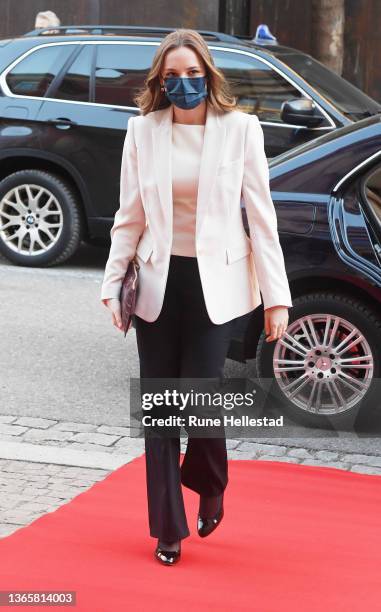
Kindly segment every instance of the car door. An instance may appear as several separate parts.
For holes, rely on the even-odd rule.
[[[121,152],[129,114],[127,109],[122,109],[110,114],[108,106],[94,103],[94,75],[96,51],[96,46],[93,42],[76,41],[75,52],[70,63],[56,78],[47,92],[45,101],[39,112],[39,121],[45,125],[41,133],[41,148],[48,152],[52,160],[69,168],[76,176],[76,181],[81,184],[86,195],[84,202],[90,227],[93,220],[101,216],[112,216],[117,208]]]
[[[157,45],[146,44],[130,41],[121,42],[117,41],[99,41],[95,46],[94,69],[94,80],[91,94],[92,98],[91,112],[93,119],[92,135],[93,153],[96,163],[103,181],[100,191],[103,199],[96,214],[109,217],[113,216],[118,206],[120,171],[123,144],[125,137],[129,118],[140,113],[133,98],[143,86],[145,78],[150,68]]]
[[[89,223],[98,235],[97,223],[103,227],[105,217],[111,221],[118,207],[120,172],[123,145],[129,117],[139,113],[133,97],[143,85],[144,79],[150,67],[157,45],[134,42],[102,41],[81,42],[81,49],[66,72],[55,84],[50,93],[52,99],[47,100],[40,112],[40,116],[52,122],[52,130],[61,131],[63,135],[57,140],[56,148],[70,156],[71,161],[81,168],[81,174],[90,194],[91,209],[88,213]]]
[[[367,276],[372,283],[381,286],[381,216],[381,192],[380,188],[381,180],[381,163],[372,164],[372,159],[368,164],[364,164],[356,178],[343,185],[339,194],[334,194],[331,201],[331,227],[337,251],[340,256],[348,265],[356,270],[361,269],[362,275]]]
[[[268,158],[274,157],[296,146],[319,136],[327,129],[332,129],[332,124],[325,116],[319,128],[308,128],[302,125],[285,124],[281,118],[282,104],[287,101],[298,99],[311,99],[299,87],[266,60],[249,52],[234,50],[222,50],[217,47],[210,47],[216,66],[223,71],[238,102],[245,111],[258,116],[264,132],[266,154]]]
[[[31,152],[39,148],[39,137],[41,133],[41,127],[39,112],[45,96],[52,82],[68,60],[74,48],[64,45],[45,45],[30,49],[11,63],[1,75],[1,87],[3,95],[0,95],[1,147],[1,157],[24,154],[27,149]]]

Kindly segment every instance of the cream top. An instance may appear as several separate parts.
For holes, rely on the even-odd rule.
[[[195,239],[196,219],[196,212],[199,172],[205,125],[191,125],[172,122],[172,184],[173,206],[173,240],[171,254],[196,257]]]

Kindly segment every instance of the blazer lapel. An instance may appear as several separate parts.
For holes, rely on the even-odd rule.
[[[163,228],[169,228],[166,232],[168,238],[172,239],[173,225],[172,169],[172,138],[173,104],[161,110],[158,124],[152,128],[152,140],[155,178],[157,184],[161,205]],[[201,157],[197,200],[196,221],[196,237],[200,234],[201,226],[206,214],[211,192],[225,145],[226,128],[225,123],[219,113],[215,111],[211,105],[207,102],[207,111],[203,145]]]

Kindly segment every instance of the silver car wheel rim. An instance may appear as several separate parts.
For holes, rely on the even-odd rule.
[[[312,314],[300,318],[293,322],[276,344],[273,357],[273,367],[276,380],[283,394],[294,404],[308,413],[323,415],[333,415],[346,411],[358,403],[366,393],[372,381],[374,368],[374,359],[369,345],[360,330],[351,323],[341,317],[329,314]]]
[[[34,256],[44,254],[56,244],[62,232],[63,226],[63,211],[56,197],[47,188],[34,184],[23,184],[13,188],[3,196],[0,202],[0,238],[9,249],[21,255]]]

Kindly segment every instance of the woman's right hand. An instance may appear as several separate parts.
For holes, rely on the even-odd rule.
[[[114,326],[123,331],[122,325],[120,300],[117,298],[109,298],[106,303],[106,306],[111,310],[112,314],[112,322]]]

